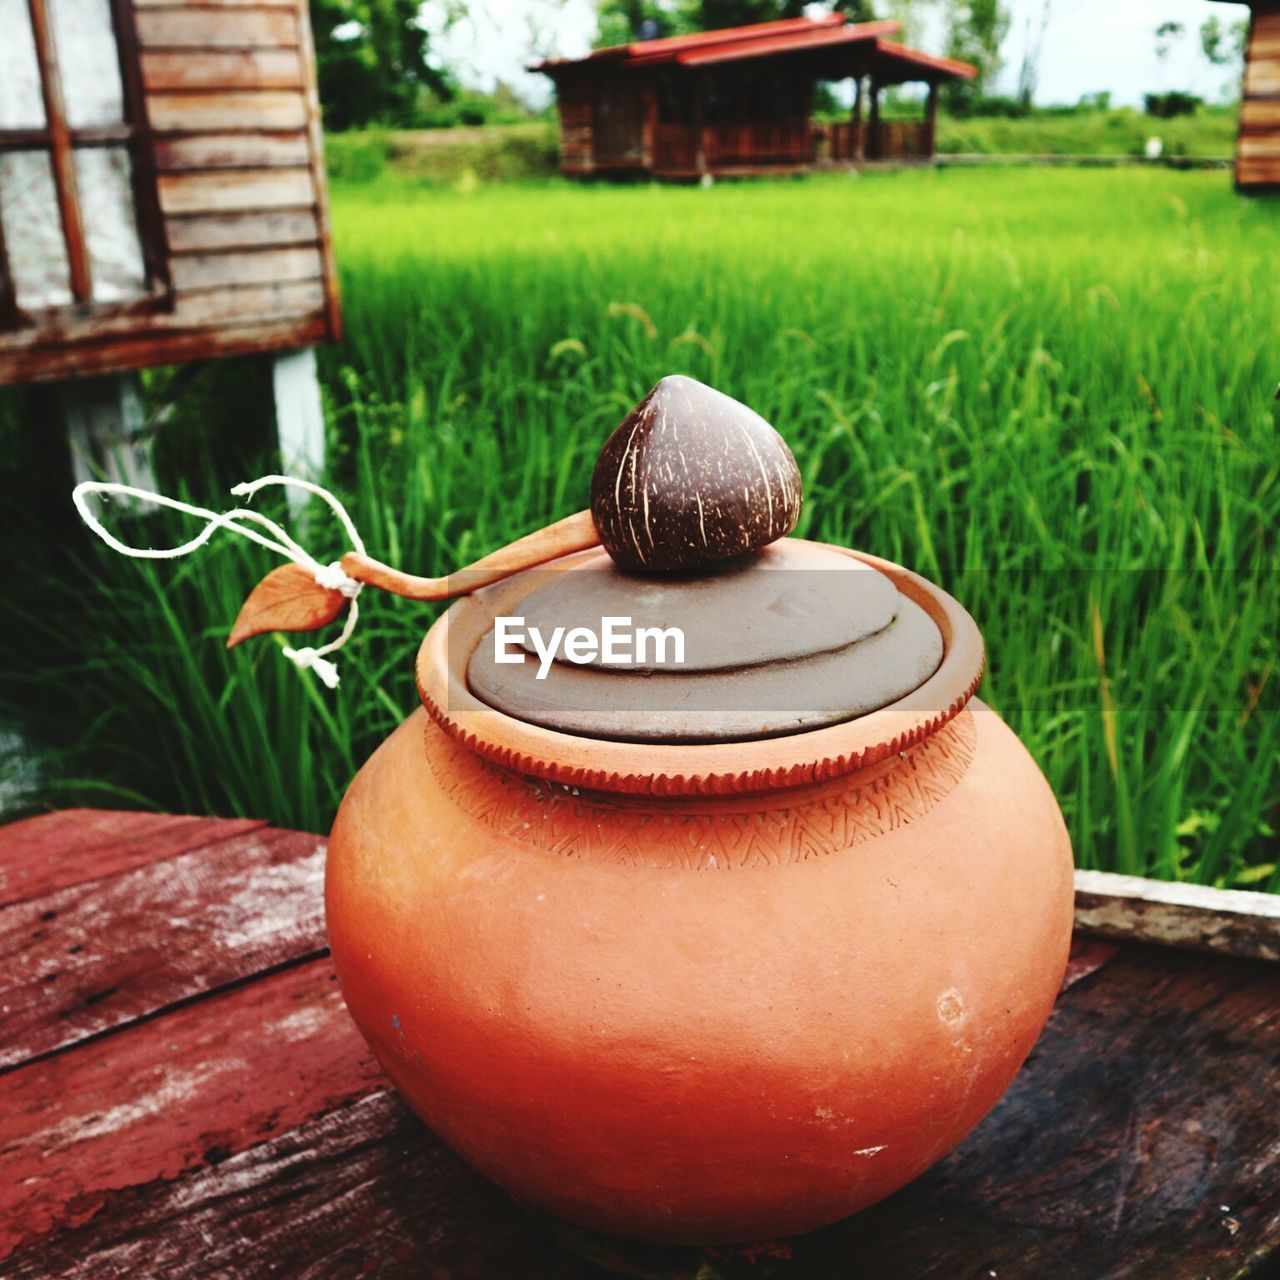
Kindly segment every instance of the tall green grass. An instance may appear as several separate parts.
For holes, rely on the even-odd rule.
[[[752,404],[788,436],[804,472],[807,498],[800,532],[898,559],[937,580],[970,607],[986,634],[992,664],[982,692],[1027,742],[1061,798],[1081,865],[1220,883],[1278,888],[1276,826],[1280,792],[1276,662],[1280,624],[1280,450],[1271,400],[1280,317],[1280,206],[1235,197],[1224,174],[1072,171],[947,171],[685,189],[546,186],[484,188],[466,195],[389,181],[335,190],[334,211],[348,338],[321,356],[330,420],[332,475],[375,554],[421,573],[439,573],[584,504],[591,464],[603,437],[660,375],[686,371]],[[37,739],[61,750],[62,776],[44,784],[54,802],[113,792],[136,804],[261,815],[285,824],[323,828],[354,768],[412,703],[411,650],[434,612],[365,596],[366,622],[343,658],[343,687],[334,695],[286,667],[268,639],[226,656],[221,639],[247,587],[268,565],[251,552],[210,549],[178,567],[121,562],[80,543],[84,570],[63,566],[87,604],[23,605],[29,662],[7,702],[46,712]],[[340,550],[319,517],[310,531],[320,553]]]
[[[1043,111],[1022,118],[980,117],[964,119],[941,116],[938,127],[938,151],[944,154],[1063,155],[1076,156],[1142,155],[1149,137],[1160,137],[1165,157],[1228,157],[1233,154],[1238,123],[1237,107],[1206,107],[1194,114],[1162,120],[1130,108],[1075,113]]]

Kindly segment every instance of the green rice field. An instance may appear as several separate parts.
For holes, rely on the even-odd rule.
[[[421,574],[438,574],[585,504],[591,464],[604,437],[660,375],[683,371],[749,403],[783,431],[801,463],[807,498],[799,532],[888,556],[936,580],[967,604],[986,634],[991,663],[982,694],[1026,741],[1060,796],[1081,866],[1276,890],[1280,807],[1280,447],[1273,394],[1280,370],[1280,203],[1236,197],[1224,172],[992,169],[906,172],[717,186],[419,185],[391,174],[332,193],[348,338],[322,355],[333,477],[375,555]],[[413,703],[411,651],[434,610],[369,597],[336,693],[294,673],[268,638],[226,655],[222,641],[240,600],[270,561],[224,544],[178,565],[125,563],[77,538],[74,552],[21,596],[3,704],[46,758],[32,801],[114,803],[266,817],[286,825],[323,829],[357,765]],[[213,440],[184,478],[204,496],[225,460]],[[327,558],[343,548],[318,514],[307,535]]]

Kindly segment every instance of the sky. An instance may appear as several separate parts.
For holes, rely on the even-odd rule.
[[[1182,88],[1215,102],[1238,88],[1239,72],[1210,66],[1199,51],[1198,29],[1214,13],[1226,24],[1249,13],[1246,5],[1204,0],[1049,0],[1049,19],[1044,34],[1036,100],[1041,103],[1075,103],[1083,94],[1109,90],[1115,104],[1140,105],[1143,93]],[[447,65],[456,69],[465,84],[488,90],[498,79],[512,86],[524,98],[540,106],[551,98],[551,85],[544,77],[524,71],[524,65],[543,56],[580,56],[590,49],[595,29],[595,0],[466,0],[453,6],[461,15],[444,30],[445,0],[425,0],[422,21],[437,35],[433,45]],[[1004,47],[1000,91],[1013,92],[1029,29],[1034,33],[1039,27],[1046,0],[1007,0],[1012,19]],[[1156,57],[1154,30],[1163,21],[1181,21],[1188,31],[1163,62]],[[941,52],[942,22],[934,20],[919,34],[918,43],[928,51]],[[875,8],[886,13],[891,6],[882,0]]]

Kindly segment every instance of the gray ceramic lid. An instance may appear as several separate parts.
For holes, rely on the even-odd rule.
[[[783,538],[760,551],[685,574],[641,575],[624,572],[602,551],[573,573],[551,576],[522,601],[520,611],[527,626],[549,636],[556,626],[598,628],[603,617],[630,617],[634,627],[680,627],[685,637],[683,672],[714,671],[802,657],[852,644],[885,629],[897,614],[900,597],[890,580],[877,570],[837,550]],[[620,669],[644,667],[639,661],[608,661],[600,654],[585,665]],[[527,631],[523,646],[529,654],[535,651]]]
[[[620,571],[602,551],[564,572],[528,572],[529,593],[509,609],[527,656],[525,662],[497,662],[497,636],[490,630],[471,656],[466,679],[474,695],[506,715],[562,732],[635,742],[728,742],[783,735],[843,722],[890,704],[920,686],[940,665],[943,648],[939,629],[921,608],[901,595],[888,576],[839,550],[797,540],[784,540],[708,574],[642,577]],[[604,617],[630,618],[632,627],[678,628],[684,636],[684,662],[674,663],[674,646],[668,643],[665,663],[655,664],[656,645],[650,645],[644,660],[605,661],[597,654],[578,664],[560,657],[544,666],[534,654],[532,627],[545,639],[557,629],[587,628],[599,635]]]

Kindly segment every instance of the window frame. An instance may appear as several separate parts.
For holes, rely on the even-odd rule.
[[[0,152],[38,151],[48,155],[67,261],[72,303],[27,309],[18,306],[3,229],[0,222],[0,333],[65,327],[67,320],[144,314],[172,307],[172,293],[154,163],[154,141],[147,117],[140,51],[131,0],[108,0],[122,90],[122,117],[119,124],[72,127],[68,122],[50,15],[46,0],[27,0],[45,118],[43,127],[0,128]],[[134,212],[145,274],[144,294],[126,302],[93,302],[92,270],[75,167],[76,151],[92,147],[123,147],[129,155]]]

